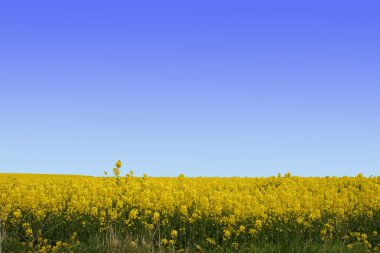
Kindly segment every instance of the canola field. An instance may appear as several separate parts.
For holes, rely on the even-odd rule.
[[[311,242],[324,245],[338,242],[348,249],[358,247],[368,252],[380,252],[380,177],[342,177],[310,178],[294,177],[289,174],[263,178],[188,178],[182,175],[175,178],[152,178],[147,176],[135,177],[132,172],[124,176],[120,176],[119,169],[122,163],[117,162],[113,177],[97,177],[50,175],[0,174],[0,197],[1,241],[3,252],[85,252],[83,246],[98,243],[104,245],[105,252],[132,252],[125,249],[150,249],[144,252],[191,252],[214,251],[227,249],[231,252],[247,249],[253,245],[274,244],[290,244],[295,241],[302,242]],[[93,249],[87,252],[101,252]]]

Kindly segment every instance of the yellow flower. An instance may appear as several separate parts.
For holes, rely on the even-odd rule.
[[[152,219],[153,223],[157,223],[159,221],[160,217],[160,213],[156,211],[157,212],[154,212]]]
[[[187,216],[188,214],[188,210],[186,205],[181,205],[180,210],[180,211],[182,215]]]
[[[260,220],[256,220],[255,225],[256,229],[259,230],[262,228],[262,221]]]
[[[192,247],[206,247],[217,249],[225,245],[231,250],[235,247],[241,247],[241,243],[249,239],[240,235],[247,233],[250,238],[256,240],[265,240],[272,233],[293,233],[296,228],[300,238],[310,231],[315,241],[327,242],[337,239],[353,247],[357,244],[374,251],[379,247],[377,239],[380,228],[375,221],[380,207],[380,177],[346,177],[306,178],[293,176],[261,178],[176,178],[134,177],[132,170],[128,176],[119,177],[121,162],[114,165],[116,178],[76,176],[48,175],[0,174],[0,218],[2,228],[11,234],[17,234],[16,228],[19,232],[26,252],[30,251],[37,252],[44,246],[47,252],[72,251],[77,241],[76,237],[82,238],[81,232],[95,227],[98,233],[107,233],[117,224],[125,224],[124,232],[139,235],[148,234],[157,237],[165,234],[169,237],[157,243],[162,245],[175,244],[178,237],[186,237],[196,235],[196,241],[191,243]],[[75,229],[79,226],[75,240],[68,240],[64,238],[50,238],[46,231],[53,231],[55,226],[65,226],[66,236],[74,235]],[[221,234],[214,234],[214,228],[222,228]],[[201,223],[205,225],[204,231],[198,231]],[[366,229],[367,224],[374,224],[368,231]],[[47,244],[52,240],[54,246]],[[137,244],[137,238],[131,237]],[[63,241],[54,244],[57,239]],[[47,224],[42,229],[40,224]],[[346,228],[352,229],[347,233]]]
[[[120,174],[120,172],[119,167],[118,169],[117,167],[113,169],[113,172],[115,176],[119,176]]]
[[[33,233],[33,230],[30,228],[29,227],[26,231],[26,235],[27,237],[31,237]]]
[[[249,231],[248,231],[250,236],[253,237],[257,234],[258,231],[255,229],[249,229]]]
[[[122,166],[122,162],[119,160],[118,160],[115,165],[117,169],[118,168],[121,168]]]
[[[174,238],[176,238],[178,236],[178,232],[176,230],[172,230],[171,232],[171,236]]]
[[[226,240],[230,239],[231,235],[231,233],[228,229],[224,229],[226,230],[223,230],[223,236],[225,240]]]
[[[14,211],[13,214],[14,218],[19,219],[22,217],[22,214],[20,209],[18,209]]]
[[[132,209],[129,214],[129,218],[132,219],[137,219],[138,215],[138,213],[139,213],[137,209]]]
[[[215,239],[211,238],[207,238],[206,241],[208,243],[212,245],[216,245],[216,243]]]

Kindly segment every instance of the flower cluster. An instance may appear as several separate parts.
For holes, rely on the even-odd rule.
[[[265,241],[276,242],[282,238],[310,240],[326,243],[338,240],[350,247],[359,244],[371,250],[379,250],[380,244],[380,177],[355,177],[303,178],[290,175],[264,178],[188,178],[183,175],[177,178],[169,178],[135,177],[132,172],[124,177],[120,175],[121,162],[117,161],[114,170],[115,178],[107,177],[102,178],[81,176],[0,174],[0,219],[8,234],[20,239],[20,244],[25,245],[25,251],[55,252],[62,248],[69,248],[90,238],[89,231],[107,235],[112,230],[130,238],[137,238],[143,235],[157,247],[182,249],[196,245],[201,248],[214,248],[220,246],[236,249],[247,243]]]

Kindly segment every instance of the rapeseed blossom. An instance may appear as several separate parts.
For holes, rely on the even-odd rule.
[[[173,247],[181,250],[191,242],[203,248],[212,248],[222,245],[237,249],[247,241],[254,242],[261,240],[276,240],[276,236],[286,233],[288,237],[306,237],[312,234],[313,240],[324,242],[341,239],[349,248],[359,244],[369,249],[379,249],[380,215],[380,177],[365,177],[361,175],[355,177],[307,178],[295,177],[288,173],[283,177],[279,176],[264,178],[190,178],[182,176],[175,178],[136,177],[132,171],[125,177],[120,177],[121,160],[115,164],[114,173],[117,179],[106,177],[101,178],[80,176],[0,174],[0,219],[8,234],[23,239],[19,242],[29,251],[56,252],[80,244],[87,231],[95,231],[108,235],[116,229],[118,233],[135,239],[143,234],[158,246]],[[65,231],[65,235],[60,238],[45,232],[57,226]]]

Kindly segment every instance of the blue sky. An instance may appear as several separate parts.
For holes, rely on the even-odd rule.
[[[104,170],[110,170],[117,159],[124,161],[123,174],[132,169],[138,175],[145,173],[152,176],[178,176],[181,172],[188,176],[268,176],[289,171],[298,176],[355,175],[360,172],[366,175],[380,175],[380,32],[380,4],[375,1],[112,1],[3,1],[0,5],[0,172],[17,172],[102,175]]]

